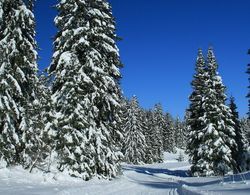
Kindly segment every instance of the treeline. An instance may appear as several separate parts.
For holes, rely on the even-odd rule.
[[[121,123],[124,135],[124,140],[123,144],[122,151],[124,155],[124,161],[128,163],[137,164],[163,162],[164,158],[163,153],[166,152],[176,152],[176,148],[185,149],[186,145],[186,125],[179,118],[175,119],[168,113],[164,113],[163,109],[161,104],[156,104],[152,110],[146,110],[140,107],[136,95],[130,100],[124,101],[123,106],[122,119]]]

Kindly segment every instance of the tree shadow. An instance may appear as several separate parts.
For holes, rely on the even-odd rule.
[[[200,181],[198,177],[191,177],[190,172],[187,170],[173,170],[158,168],[152,168],[140,166],[127,165],[123,166],[123,170],[129,171],[133,171],[138,173],[147,175],[160,179],[160,181],[145,181],[138,179],[134,179],[133,177],[133,182],[135,182],[141,185],[147,186],[151,188],[166,189],[172,190],[176,189],[178,193],[182,195],[183,194],[182,187],[184,185],[192,187],[200,187],[210,185],[221,184],[219,183],[223,182],[227,185],[230,185],[230,182],[234,181],[235,182],[240,182],[244,179],[246,180],[250,180],[250,172],[246,173],[242,176],[243,175],[234,175],[234,177],[230,176],[231,175],[225,176],[223,180],[222,177],[213,177],[211,182],[211,177],[207,177],[204,181],[204,179],[200,179]],[[250,188],[247,184],[246,187],[241,189],[237,189],[237,191],[239,190],[243,192],[249,192]],[[167,176],[174,176],[178,178],[173,178],[169,177],[169,178],[158,175],[156,174],[164,174]],[[194,180],[186,180],[186,178],[194,178]],[[233,193],[234,189],[227,189],[227,191],[232,191]],[[224,188],[223,191],[225,191]]]
[[[192,178],[189,171],[187,170],[173,170],[157,168],[152,168],[136,166],[127,166],[123,168],[124,170],[133,171],[138,172],[136,173],[144,174],[160,178],[161,179],[168,181],[169,179],[167,178],[159,177],[155,174],[163,174],[167,175],[172,176],[183,178]],[[174,180],[180,184],[178,185],[186,185],[196,187],[215,184],[218,183],[219,183],[223,180],[222,179],[218,177],[219,178],[215,178],[215,180],[211,181],[191,182],[193,181],[184,181],[180,179],[176,179]]]
[[[134,171],[138,173],[144,174],[151,175],[151,176],[157,174],[164,174],[172,176],[183,177],[190,177],[189,171],[187,170],[173,170],[157,168],[153,168],[138,166],[132,166],[126,165],[128,166],[124,166],[123,169],[129,171]]]
[[[249,186],[245,186],[245,188],[239,189],[226,189],[216,190],[216,192],[220,193],[221,192],[225,192],[223,193],[227,192],[230,192],[231,195],[234,191],[234,194],[250,194],[250,187]]]

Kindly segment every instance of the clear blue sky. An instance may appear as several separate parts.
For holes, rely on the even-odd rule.
[[[185,109],[189,106],[188,97],[191,92],[190,84],[194,71],[194,66],[198,48],[202,48],[206,54],[208,46],[213,46],[219,65],[219,71],[227,88],[227,94],[236,96],[236,102],[239,108],[240,115],[243,116],[247,111],[247,100],[245,97],[247,93],[248,78],[245,73],[248,63],[250,63],[250,57],[246,54],[250,44],[250,0],[156,0],[152,1],[146,0],[109,0],[113,8],[113,12],[117,23],[117,34],[124,39],[118,43],[120,50],[122,60],[125,66],[122,71],[123,77],[122,82],[122,86],[125,96],[130,97],[136,94],[142,106],[146,108],[153,107],[154,103],[161,102],[165,110],[171,113],[175,116],[183,116]],[[52,39],[55,34],[56,30],[53,24],[53,20],[56,13],[52,6],[56,4],[57,0],[37,0],[36,12],[37,22],[37,35],[38,43],[41,49],[40,54],[41,59],[39,63],[41,69],[48,66],[52,53]]]

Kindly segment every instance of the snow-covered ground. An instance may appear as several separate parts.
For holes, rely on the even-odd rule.
[[[200,178],[189,177],[188,174],[189,165],[186,158],[184,162],[177,162],[178,154],[170,154],[166,153],[164,163],[158,164],[138,166],[130,165],[123,165],[124,174],[119,178],[109,181],[94,179],[87,182],[61,174],[57,175],[53,174],[44,174],[37,172],[31,174],[19,167],[11,168],[13,169],[0,168],[0,195],[82,195],[86,194],[91,195],[117,195],[121,194],[132,195],[150,195],[148,194],[157,195],[163,194],[166,195],[184,194],[183,195],[195,194],[220,195],[250,194],[250,173],[247,173],[242,176],[226,177],[223,179],[218,177]],[[241,181],[246,179],[246,182]]]

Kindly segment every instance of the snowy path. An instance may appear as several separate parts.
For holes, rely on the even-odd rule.
[[[195,195],[199,194],[214,195],[250,195],[250,173],[245,174],[246,181],[244,184],[240,176],[238,176],[233,178],[235,182],[232,182],[232,178],[228,176],[224,179],[224,183],[221,183],[221,178],[215,177],[201,178],[187,177],[187,171],[190,165],[186,162],[176,162],[175,157],[168,154],[166,158],[168,161],[158,164],[138,166],[130,165],[123,165],[123,175],[111,181],[94,179],[87,182],[61,174],[55,175],[43,175],[41,172],[29,174],[20,167],[16,167],[12,169],[0,168],[0,195],[178,195]]]
[[[135,189],[136,190],[140,189],[139,190],[145,194],[167,194],[171,195],[178,194],[182,185],[180,182],[180,178],[183,177],[183,178],[187,177],[187,174],[185,170],[189,168],[188,163],[178,163],[174,162],[172,163],[168,163],[151,165],[139,166],[124,166],[124,176],[126,180],[132,182],[130,183],[136,184]],[[177,170],[175,169],[179,167],[177,166],[182,166],[183,170],[179,169]]]

